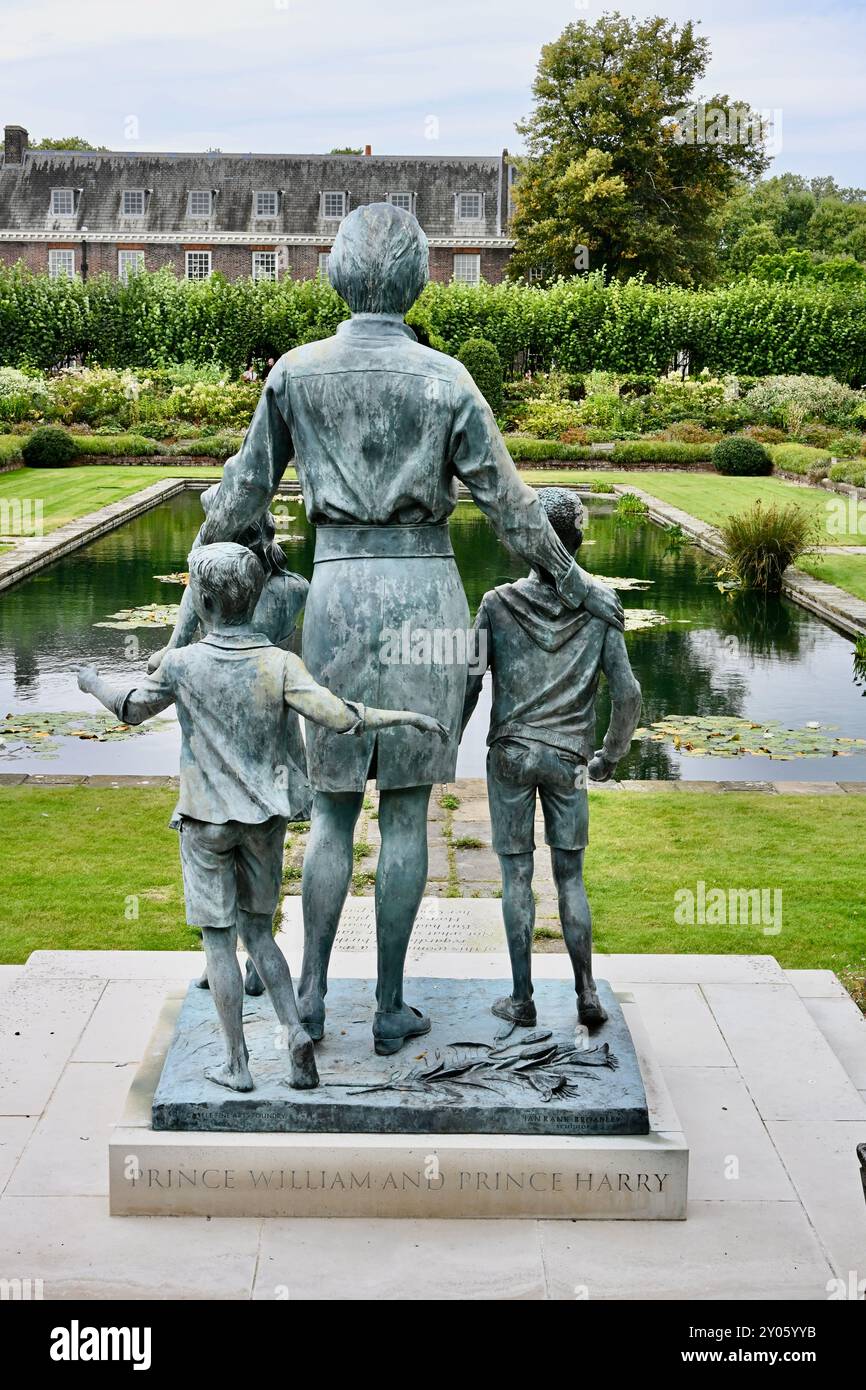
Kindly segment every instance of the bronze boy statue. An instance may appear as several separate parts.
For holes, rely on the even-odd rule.
[[[272,935],[272,920],[279,898],[287,821],[296,814],[291,790],[298,785],[287,763],[288,723],[293,711],[331,730],[356,733],[407,724],[427,734],[446,732],[435,718],[406,711],[374,709],[339,698],[315,682],[299,657],[272,644],[251,622],[265,582],[264,567],[248,547],[228,542],[198,547],[190,557],[189,594],[206,636],[194,644],[167,652],[157,671],[135,688],[111,688],[91,666],[79,672],[79,687],[95,696],[123,722],[136,725],[175,703],[182,735],[179,801],[171,824],[179,828],[187,922],[202,929],[209,981],[227,1044],[226,1064],[206,1070],[209,1080],[242,1092],[253,1088],[242,1024],[243,986],[235,949],[235,928],[266,987],[285,1035],[289,1059],[289,1084],[300,1088],[319,1084],[312,1041],[300,1023],[289,968]]]
[[[479,669],[469,678],[463,716],[464,729],[479,697],[484,671],[484,653],[493,678],[493,700],[488,743],[487,779],[493,843],[502,869],[504,919],[513,977],[513,994],[496,1002],[492,1012],[513,1023],[532,1026],[537,1020],[530,973],[535,909],[532,887],[536,791],[541,801],[564,937],[574,970],[580,1022],[590,1027],[605,1022],[591,970],[592,932],[590,910],[583,881],[583,860],[588,838],[587,773],[595,781],[607,781],[628,749],[641,712],[641,690],[630,668],[623,632],[583,608],[566,606],[550,575],[537,566],[528,577],[485,593],[477,617]],[[544,488],[537,494],[556,534],[571,555],[582,545],[583,507],[577,495],[559,488]],[[596,694],[601,671],[608,679],[612,704],[610,724],[601,750],[593,754]]]

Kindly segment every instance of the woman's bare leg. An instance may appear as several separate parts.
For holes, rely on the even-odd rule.
[[[298,1007],[301,1023],[314,1041],[321,1040],[324,1029],[328,966],[342,910],[350,887],[353,868],[353,835],[363,800],[363,793],[333,793],[316,791],[314,799],[310,833],[305,855],[302,882],[302,903],[304,926],[304,954],[298,989]]]
[[[391,1013],[403,1009],[403,971],[411,933],[426,885],[428,865],[427,814],[431,785],[382,792],[379,802],[379,824],[381,843],[375,890],[378,966],[377,1003],[379,1011]]]

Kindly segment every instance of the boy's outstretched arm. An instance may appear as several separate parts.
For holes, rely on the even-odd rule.
[[[131,688],[127,685],[118,686],[110,683],[100,676],[95,666],[91,665],[78,670],[78,689],[93,695],[124,724],[137,725],[168,708],[174,702],[175,696],[168,680],[168,674],[162,665],[156,674],[147,678],[140,686]]]
[[[607,781],[613,773],[619,760],[628,752],[632,738],[640,720],[642,697],[641,688],[631,668],[623,634],[612,628],[608,628],[602,648],[601,665],[608,682],[611,700],[611,711],[608,729],[601,749],[596,752],[589,766],[589,777],[595,781]]]
[[[474,660],[469,663],[465,696],[461,724],[461,738],[474,711],[482,689],[484,675],[490,666],[490,625],[484,597],[479,608],[473,628],[474,640]]]
[[[443,738],[448,737],[448,731],[440,721],[429,715],[403,710],[385,710],[344,700],[316,682],[299,657],[287,652],[285,661],[284,701],[308,720],[340,732],[359,732],[399,725],[408,725],[426,733],[434,733]]]

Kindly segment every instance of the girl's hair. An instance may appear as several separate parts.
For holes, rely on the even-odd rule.
[[[276,521],[271,511],[266,511],[239,535],[238,542],[251,550],[261,562],[267,576],[290,573],[284,553],[276,540]]]
[[[276,541],[276,521],[271,511],[267,511],[233,538],[234,542],[245,546],[254,553],[263,565],[266,576],[278,574],[286,574],[290,572],[283,551]],[[215,484],[202,493],[201,500],[203,510],[207,516],[216,497],[219,485]]]

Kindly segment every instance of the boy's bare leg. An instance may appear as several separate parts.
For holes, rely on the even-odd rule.
[[[363,800],[362,793],[330,793],[316,791],[314,798],[311,826],[304,862],[302,885],[302,902],[304,926],[304,952],[298,991],[298,1010],[303,1026],[314,1041],[320,1040],[324,1031],[328,965],[341,914],[350,886],[353,868],[353,834]]]
[[[243,988],[241,974],[236,954],[236,933],[232,930],[203,927],[202,933],[207,963],[207,972],[213,997],[226,1043],[227,1057],[225,1066],[206,1068],[205,1075],[215,1083],[237,1091],[248,1091],[254,1088],[248,1065],[248,1053],[243,1032]]]
[[[428,864],[427,815],[431,785],[381,791],[379,803],[379,824],[381,843],[375,886],[378,979],[377,986],[377,1014],[373,1030],[377,1052],[387,1054],[397,1051],[405,1040],[429,1031],[430,1022],[421,1012],[405,1004],[403,997],[403,979],[405,960],[412,930],[426,885]]]
[[[270,915],[252,914],[240,910],[238,917],[239,934],[267,990],[279,1022],[285,1031],[290,1063],[290,1085],[297,1088],[309,1088],[317,1086],[319,1082],[312,1041],[300,1023],[289,967],[273,937],[273,921]]]
[[[592,918],[583,880],[584,850],[566,850],[551,848],[553,875],[558,894],[560,918],[565,941],[572,963],[578,1000],[578,1021],[588,1026],[598,1025],[606,1021],[607,1015],[599,1001],[591,967],[592,939]]]
[[[265,988],[259,976],[251,959],[246,961],[244,987],[246,995],[257,996],[263,994]],[[195,983],[198,988],[209,989],[209,984],[207,968],[205,968],[200,977]],[[231,935],[234,941],[237,932],[231,928]]]
[[[493,1007],[494,1015],[525,1026],[535,1025],[537,1016],[531,980],[531,960],[535,919],[535,903],[532,891],[534,854],[530,852],[499,855],[502,878],[502,907],[513,978],[513,994],[496,1001]]]

